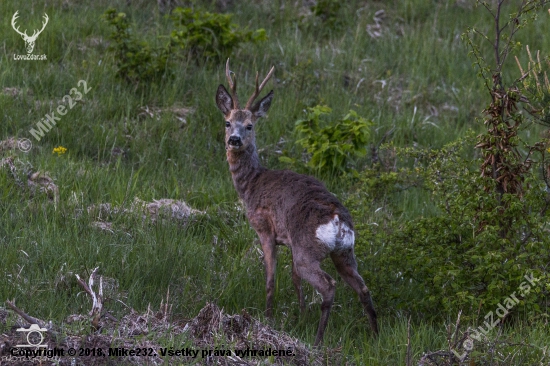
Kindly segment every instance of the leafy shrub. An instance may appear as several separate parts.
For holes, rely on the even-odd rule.
[[[549,214],[550,198],[546,185],[534,174],[526,175],[524,183],[527,187],[523,196],[508,194],[501,195],[494,190],[485,191],[486,185],[495,183],[492,179],[480,176],[476,163],[463,157],[474,143],[474,136],[452,143],[437,151],[405,149],[398,150],[401,158],[414,158],[418,166],[413,170],[404,169],[396,172],[374,174],[370,171],[361,174],[363,181],[348,203],[356,218],[358,234],[357,255],[366,262],[369,273],[365,276],[375,293],[379,294],[376,298],[385,302],[381,308],[410,312],[419,317],[431,318],[441,314],[451,314],[463,309],[463,317],[483,323],[486,314],[514,293],[521,300],[509,313],[523,312],[532,315],[540,312],[546,304],[549,289],[547,267],[550,260]],[[377,201],[382,195],[391,196],[398,186],[418,186],[421,178],[421,188],[431,193],[431,198],[440,211],[437,215],[420,217],[404,222],[400,216],[387,215],[374,225],[361,222],[360,214],[367,207],[379,208]],[[539,284],[523,297],[518,295],[520,283],[525,282],[525,275],[540,279]],[[380,180],[386,184],[386,190],[381,189]]]
[[[512,40],[518,26],[527,24],[517,19],[542,5],[534,0],[521,3],[510,28],[502,25],[501,2],[491,11],[491,5],[484,3],[493,20],[491,37],[471,27],[465,37],[491,98],[490,104],[483,112],[484,132],[476,137],[471,134],[438,150],[404,148],[396,149],[398,158],[405,160],[405,166],[414,166],[393,171],[368,170],[359,174],[360,184],[347,203],[355,217],[358,236],[356,253],[368,269],[365,278],[374,292],[380,309],[410,313],[419,318],[435,318],[459,313],[476,326],[472,336],[478,337],[477,330],[486,330],[501,322],[504,314],[508,320],[518,314],[527,315],[532,318],[547,316],[550,286],[548,267],[550,260],[550,187],[548,154],[550,142],[547,137],[530,146],[519,137],[525,122],[548,123],[547,104],[550,87],[538,55],[536,63],[529,53],[529,73],[525,73],[518,62],[522,77],[509,85],[503,75],[504,61],[516,44]],[[415,216],[400,212],[399,198],[405,196],[404,189],[411,188],[422,190],[436,211]],[[493,51],[502,56],[490,67],[483,49],[473,40],[472,35],[493,39]],[[481,158],[471,158],[474,148],[480,149]],[[371,215],[364,207],[371,207]]]
[[[109,48],[114,54],[117,67],[117,76],[136,83],[154,80],[169,72],[169,60],[185,56],[193,58],[198,64],[210,59],[217,62],[228,57],[243,44],[249,42],[256,43],[268,39],[264,29],[259,29],[255,31],[241,30],[231,22],[232,14],[216,14],[189,8],[176,8],[172,13],[171,17],[174,27],[169,37],[170,41],[162,47],[151,47],[148,42],[138,40],[132,33],[130,25],[125,13],[120,13],[111,8],[106,11],[102,17],[107,23],[115,28],[109,38],[115,43]],[[157,38],[162,39],[167,37],[160,36]]]
[[[345,28],[344,26],[346,18],[341,12],[342,6],[342,2],[337,0],[318,0],[311,8],[311,16],[303,18],[301,26],[308,31],[315,32],[316,35],[323,37],[331,35],[331,33],[339,31]]]
[[[167,68],[167,63],[171,52],[171,48],[169,44],[164,47],[152,48],[147,42],[137,40],[131,33],[130,25],[125,13],[119,12],[112,8],[106,11],[102,17],[107,23],[115,28],[109,37],[114,43],[109,49],[114,55],[117,67],[117,76],[122,78],[130,82],[146,82],[159,77],[165,73]]]
[[[337,0],[319,0],[311,9],[314,15],[319,18],[330,28],[334,28],[341,25],[340,23],[341,21],[339,14],[342,2]]]
[[[328,172],[345,172],[349,161],[352,157],[363,156],[366,154],[366,147],[372,122],[360,116],[354,111],[350,110],[348,114],[341,119],[325,122],[330,117],[332,110],[326,106],[318,105],[314,107],[308,108],[306,118],[302,120],[298,120],[295,125],[295,132],[302,138],[295,142],[303,147],[311,157],[307,163],[308,167],[321,171]],[[282,158],[283,161],[289,161],[289,159]]]
[[[241,44],[250,42],[255,43],[267,40],[266,31],[261,28],[254,31],[238,29],[238,26],[231,22],[232,14],[217,14],[189,8],[176,8],[172,13],[171,18],[175,25],[176,29],[171,32],[171,38],[174,43],[182,48],[187,50],[192,57],[201,58],[214,58],[217,62],[230,56],[235,49],[239,48]]]

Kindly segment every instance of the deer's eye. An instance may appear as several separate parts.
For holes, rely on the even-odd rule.
[[[231,125],[229,121],[226,121],[225,124],[226,128],[229,128]]]
[[[248,130],[252,130],[253,126],[254,125],[250,124],[246,126],[247,131]]]

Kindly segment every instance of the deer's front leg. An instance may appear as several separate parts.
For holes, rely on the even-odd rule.
[[[274,236],[266,233],[258,233],[260,238],[262,249],[264,256],[264,263],[266,274],[266,316],[271,319],[273,315],[273,300],[275,288],[276,257],[276,245]]]

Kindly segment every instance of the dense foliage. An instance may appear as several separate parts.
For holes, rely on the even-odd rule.
[[[295,131],[300,138],[295,142],[305,149],[309,156],[307,166],[318,172],[343,173],[351,169],[348,164],[351,158],[366,155],[366,147],[372,122],[361,116],[351,109],[342,119],[331,119],[332,110],[328,106],[318,105],[307,109],[306,118],[295,122]],[[296,161],[287,157],[281,157],[281,161],[294,163]]]
[[[131,82],[150,82],[158,79],[168,73],[175,72],[168,65],[170,58],[189,58],[201,65],[205,64],[208,60],[218,62],[231,55],[233,51],[248,42],[256,43],[267,40],[266,31],[261,28],[254,31],[242,30],[232,22],[232,15],[213,13],[199,9],[177,7],[170,16],[173,24],[173,29],[168,37],[164,36],[158,36],[160,43],[165,38],[170,39],[162,46],[155,47],[143,40],[139,40],[140,36],[132,33],[132,29],[126,14],[111,8],[104,13],[103,18],[107,23],[115,28],[109,38],[115,43],[109,47],[114,56],[117,67],[117,75]]]
[[[399,149],[398,159],[412,158],[416,163],[414,169],[401,168],[394,172],[364,173],[357,192],[349,201],[358,217],[366,206],[372,209],[383,207],[379,215],[380,221],[359,224],[361,254],[370,268],[375,271],[371,278],[379,292],[385,294],[383,307],[410,312],[424,318],[431,318],[462,311],[469,319],[482,323],[487,312],[494,311],[510,294],[517,293],[526,276],[535,278],[539,281],[510,313],[535,316],[546,313],[549,290],[547,265],[550,260],[549,212],[550,202],[550,191],[539,175],[535,173],[524,177],[528,189],[523,196],[506,194],[502,197],[494,190],[485,191],[486,186],[495,184],[488,178],[480,176],[476,166],[482,161],[466,158],[475,138],[471,136],[450,144],[439,150]],[[396,209],[382,205],[385,197],[405,188],[426,190],[438,210],[436,214],[422,216],[409,220],[402,220],[397,216],[383,216]],[[364,250],[372,246],[380,250]]]
[[[110,46],[110,51],[114,53],[114,56],[117,67],[117,76],[118,76],[130,82],[147,82],[160,77],[165,74],[167,68],[167,64],[171,51],[170,43],[163,47],[154,48],[147,42],[142,40],[138,40],[131,30],[130,24],[125,13],[116,11],[112,8],[104,12],[103,19],[115,28],[109,38],[115,43]]]
[[[239,48],[241,44],[249,42],[255,43],[265,41],[267,37],[265,30],[261,28],[255,31],[245,30],[241,30],[236,24],[232,23],[232,15],[213,13],[190,8],[176,8],[171,15],[175,28],[170,34],[172,42],[188,52],[188,56],[198,60],[207,59],[211,59],[216,62],[219,62],[226,58],[231,56],[235,49]]]

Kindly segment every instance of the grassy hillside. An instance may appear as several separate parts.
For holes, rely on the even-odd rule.
[[[1,301],[12,300],[29,315],[58,324],[62,333],[90,334],[87,319],[78,326],[66,322],[70,314],[88,314],[92,303],[75,279],[75,273],[86,279],[97,266],[106,283],[104,310],[119,320],[134,309],[139,313],[158,308],[169,292],[170,321],[179,325],[196,316],[209,301],[231,315],[244,310],[266,324],[264,274],[259,241],[249,225],[231,182],[224,151],[223,118],[214,104],[215,88],[225,81],[225,59],[230,56],[232,69],[238,75],[241,100],[253,90],[255,71],[265,74],[273,64],[276,72],[271,85],[276,94],[268,117],[258,123],[257,143],[264,166],[275,169],[293,168],[303,173],[315,174],[343,201],[352,200],[359,184],[356,178],[306,170],[294,127],[307,108],[324,103],[339,117],[351,110],[373,122],[366,151],[383,140],[399,148],[438,149],[468,134],[483,132],[482,112],[491,99],[461,37],[468,27],[490,30],[490,14],[470,2],[453,0],[347,1],[329,15],[317,15],[303,2],[269,1],[196,1],[195,8],[233,14],[232,22],[245,29],[265,28],[267,41],[244,44],[230,55],[205,59],[181,51],[164,74],[148,82],[134,83],[118,77],[110,26],[101,17],[110,6],[126,14],[134,38],[147,41],[152,48],[165,45],[173,24],[154,1],[50,1],[24,2],[0,1],[2,48],[0,52],[0,140],[27,139],[33,144],[29,151],[0,144],[0,297]],[[390,365],[406,364],[407,343],[412,358],[416,363],[425,352],[448,349],[448,326],[456,322],[457,313],[441,311],[435,318],[404,308],[378,290],[364,257],[358,256],[359,266],[378,306],[381,336],[373,340],[355,294],[338,278],[337,294],[321,354],[325,364]],[[536,319],[521,316],[508,327],[499,328],[494,344],[504,339],[508,348],[496,355],[483,345],[479,364],[547,364],[550,331],[543,315]],[[307,284],[305,290],[309,311],[301,316],[292,285],[289,250],[280,248],[273,327],[311,345],[318,321],[320,296]],[[441,214],[426,189],[401,190],[390,196],[392,221]],[[545,12],[518,33],[518,41],[547,56],[550,49],[550,20]],[[136,199],[146,202],[162,199],[182,200],[198,212],[175,218],[168,214],[153,221]],[[36,41],[34,54],[48,56],[44,61],[14,60],[14,55],[26,55],[23,39],[11,28],[11,16],[18,10],[20,30],[40,29],[44,12],[50,19]],[[152,339],[163,347],[180,347],[191,342],[184,333],[173,336],[168,332],[139,338]],[[52,112],[60,119],[38,142],[30,131]],[[354,207],[359,222],[375,222],[378,207]],[[372,156],[368,153],[349,166],[360,174],[371,169]],[[532,124],[520,137],[534,143],[546,127]],[[508,81],[520,77],[513,58],[508,58],[504,76]],[[29,174],[38,173],[31,182],[53,183],[45,194],[27,184]],[[0,331],[11,334],[16,317],[11,311],[6,321],[0,321]],[[359,241],[358,253],[382,249]],[[529,57],[521,46],[516,53],[525,65]],[[292,167],[279,159],[282,154],[297,161]],[[400,164],[413,170],[414,159],[403,159]],[[83,97],[72,105],[66,95],[74,97],[78,91]],[[491,58],[490,45],[480,42],[480,47]],[[471,160],[478,156],[471,145],[466,154]],[[336,271],[327,263],[327,271],[337,279]],[[65,105],[65,116],[57,112],[58,105]],[[67,152],[54,152],[61,145]]]

